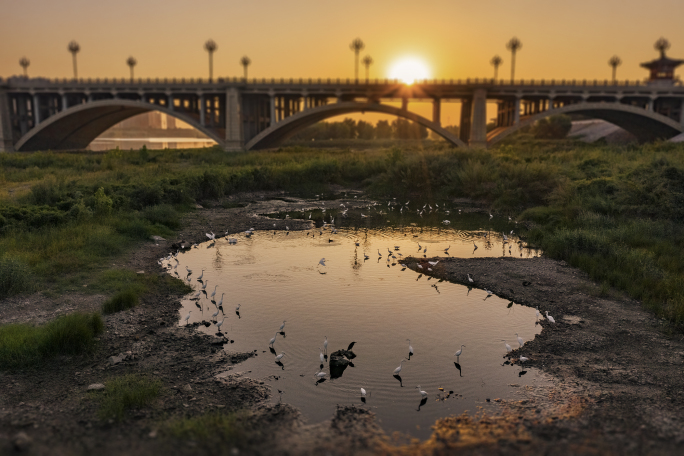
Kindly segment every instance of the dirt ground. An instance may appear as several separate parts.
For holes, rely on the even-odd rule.
[[[682,454],[684,441],[684,341],[679,334],[668,336],[663,323],[635,302],[612,290],[607,297],[581,272],[561,262],[543,258],[526,259],[504,258],[476,259],[441,258],[430,274],[437,278],[492,291],[501,297],[548,312],[557,322],[539,319],[544,331],[525,345],[526,365],[543,370],[551,386],[521,387],[514,401],[493,400],[499,411],[451,417],[436,422],[432,438],[421,442],[384,434],[371,412],[355,407],[339,407],[328,422],[308,425],[296,409],[284,403],[273,405],[269,399],[277,394],[276,387],[242,376],[215,377],[254,354],[220,349],[224,341],[177,325],[181,296],[168,294],[147,297],[137,308],[105,317],[106,329],[93,356],[55,359],[35,368],[18,371],[0,371],[0,454],[62,455],[81,454],[284,454],[449,454],[457,451],[466,454]],[[117,265],[147,274],[164,274],[157,261],[179,245],[205,241],[207,231],[234,233],[250,229],[284,229],[286,222],[258,216],[267,212],[323,207],[321,202],[272,197],[278,195],[250,194],[231,199],[245,207],[200,209],[186,218],[185,227],[176,239],[147,243]],[[126,373],[143,373],[162,380],[162,396],[150,407],[132,412],[120,423],[98,419],[96,393],[86,391],[88,386]],[[210,441],[179,441],[165,434],[165,423],[176,418],[229,410],[249,410],[244,422],[249,436],[240,449]],[[0,301],[0,324],[29,321],[41,323],[65,312],[98,309],[106,297],[76,293],[49,299],[39,293]],[[290,230],[309,228],[309,220],[287,220]],[[507,355],[511,362],[520,362],[517,349]],[[426,259],[407,259],[413,270]],[[350,198],[346,206],[360,206],[368,203]]]

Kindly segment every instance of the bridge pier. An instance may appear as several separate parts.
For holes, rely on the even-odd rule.
[[[441,126],[441,99],[439,98],[434,98],[433,101],[433,122],[438,125]]]
[[[471,115],[469,145],[472,147],[486,148],[487,144],[486,135],[486,98],[487,94],[485,89],[478,88],[474,90],[473,97]]]
[[[225,119],[225,136],[224,151],[236,151],[241,150],[243,146],[242,129],[240,102],[240,96],[236,88],[229,88],[226,93],[226,97],[225,108],[226,112]]]
[[[0,152],[13,152],[14,150],[12,134],[12,127],[10,118],[9,103],[7,92],[3,90],[0,93]]]
[[[521,98],[520,96],[516,96],[514,103],[514,114],[513,125],[515,125],[519,124],[520,120],[520,106]]]

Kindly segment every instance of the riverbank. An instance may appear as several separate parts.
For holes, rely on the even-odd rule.
[[[437,423],[432,439],[413,443],[396,436],[386,436],[367,410],[343,406],[326,422],[308,426],[286,399],[273,406],[269,398],[277,396],[277,386],[250,379],[249,374],[215,377],[255,354],[221,351],[222,341],[178,325],[179,294],[165,289],[154,295],[144,295],[140,306],[104,317],[106,326],[95,353],[79,357],[61,357],[29,370],[0,372],[0,382],[9,386],[0,403],[0,452],[11,454],[20,448],[23,454],[69,454],[82,451],[104,454],[204,454],[229,453],[235,447],[243,454],[343,454],[368,452],[382,454],[431,454],[456,449],[466,453],[536,454],[554,449],[567,453],[673,454],[684,441],[681,385],[684,359],[684,343],[679,336],[667,337],[662,321],[643,309],[638,302],[593,283],[586,274],[561,262],[546,258],[522,259],[441,259],[432,275],[468,286],[467,274],[474,276],[473,291],[486,288],[517,303],[539,308],[555,317],[556,325],[542,320],[543,332],[523,347],[530,364],[548,374],[551,386],[519,390],[519,400],[498,402],[500,413],[485,415],[472,410],[470,416],[446,418]],[[179,234],[164,241],[146,242],[137,251],[120,259],[119,266],[144,275],[166,275],[156,261],[179,245],[205,241],[208,228],[233,233],[251,229],[284,229],[285,222],[256,215],[317,207],[318,202],[293,198],[271,199],[277,195],[258,192],[232,197],[225,203],[244,207],[201,209],[184,218]],[[160,395],[147,407],[131,410],[121,422],[98,417],[99,391],[88,392],[88,385],[108,382],[132,373],[161,380]],[[47,320],[56,314],[95,309],[105,297],[70,293],[53,298],[36,295],[3,299],[0,324],[32,320],[41,313]],[[290,230],[309,228],[308,220],[287,220]],[[351,199],[342,201],[348,206],[363,206],[368,202]],[[191,424],[200,423],[211,431],[201,435]],[[515,349],[507,359],[516,363],[520,352]],[[238,413],[239,420],[218,420]]]

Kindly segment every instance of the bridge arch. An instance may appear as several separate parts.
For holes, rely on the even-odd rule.
[[[511,134],[544,118],[554,115],[575,113],[584,115],[588,117],[601,119],[618,126],[633,134],[641,141],[652,141],[660,139],[669,139],[683,132],[684,126],[669,117],[638,107],[617,103],[595,102],[591,103],[577,103],[545,111],[522,119],[517,125],[495,129],[487,137],[487,146],[493,146]]]
[[[80,104],[69,108],[48,118],[30,130],[18,141],[14,147],[16,151],[62,150],[85,149],[92,141],[109,128],[126,119],[139,114],[151,111],[158,111],[179,119],[195,128],[223,147],[224,140],[217,133],[201,125],[198,120],[162,106],[140,101],[120,99],[109,99]]]
[[[439,135],[452,144],[461,147],[468,146],[459,138],[440,126],[440,125],[414,113],[395,107],[378,103],[346,102],[340,102],[308,109],[286,118],[263,131],[249,141],[244,148],[248,150],[254,150],[274,147],[298,131],[325,119],[341,115],[359,112],[373,112],[393,115],[407,119],[426,127]]]

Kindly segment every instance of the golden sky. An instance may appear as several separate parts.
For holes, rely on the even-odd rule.
[[[514,35],[524,43],[517,57],[516,78],[603,79],[612,75],[607,60],[616,53],[624,62],[618,69],[618,79],[643,79],[648,73],[638,65],[657,56],[652,44],[662,35],[671,41],[670,56],[684,58],[684,0],[332,0],[2,0],[3,22],[0,33],[0,77],[22,73],[18,61],[23,55],[30,59],[29,76],[68,77],[73,73],[67,43],[76,39],[82,48],[78,56],[79,77],[128,77],[127,57],[137,58],[136,77],[206,77],[209,69],[203,43],[211,37],[219,45],[214,57],[215,76],[240,76],[243,72],[238,60],[244,55],[251,57],[250,77],[353,78],[353,54],[348,45],[357,36],[367,44],[361,55],[372,55],[371,77],[386,77],[390,67],[399,58],[410,55],[423,58],[436,78],[492,77],[491,57],[498,53],[504,60],[498,74],[507,78],[510,73],[510,55],[504,44]]]

